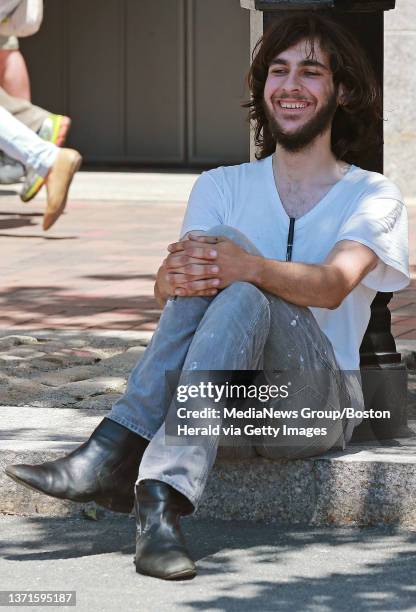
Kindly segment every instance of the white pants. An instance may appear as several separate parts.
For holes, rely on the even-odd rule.
[[[45,177],[55,161],[58,151],[58,147],[51,143],[43,140],[33,131],[27,127],[4,108],[0,106],[0,150],[4,151],[9,156],[19,161],[26,167],[34,169],[38,175]]]

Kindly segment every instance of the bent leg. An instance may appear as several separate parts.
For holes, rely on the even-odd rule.
[[[32,130],[38,132],[43,123],[49,116],[48,111],[34,105],[29,101],[25,99],[12,96],[6,92],[4,88],[0,86],[0,106],[5,108],[9,112],[16,118]]]
[[[183,371],[178,384],[183,385],[196,380],[191,373],[196,370],[248,370],[257,369],[262,358],[264,347],[269,331],[270,316],[268,300],[260,290],[250,283],[236,282],[224,289],[212,302],[205,314],[194,336],[183,366]],[[140,464],[138,483],[143,480],[155,480],[162,481],[172,486],[187,497],[196,508],[198,504],[210,470],[215,460],[219,440],[218,436],[202,436],[197,445],[179,445],[167,444],[165,438],[165,425],[163,424],[149,444]]]
[[[268,385],[289,382],[289,396],[285,399],[271,400],[270,406],[277,409],[297,412],[297,418],[268,419],[267,424],[280,428],[280,434],[274,439],[263,439],[262,443],[256,446],[256,451],[262,456],[274,459],[283,458],[302,458],[321,454],[332,448],[344,448],[344,439],[343,432],[345,420],[326,418],[309,418],[306,410],[302,416],[302,409],[323,410],[332,413],[348,405],[348,395],[343,372],[339,368],[331,343],[319,327],[312,313],[308,308],[297,306],[268,293],[271,316],[270,333],[264,350],[264,376]],[[310,428],[308,436],[287,435],[288,427],[301,429]],[[311,435],[312,428],[326,428],[326,435]]]
[[[165,418],[168,406],[168,391],[165,379],[165,372],[171,370],[176,371],[181,370],[194,334],[212,298],[206,297],[185,297],[168,299],[162,313],[156,330],[141,359],[132,371],[129,378],[125,394],[114,404],[108,417],[144,437],[150,440],[161,425]]]
[[[31,96],[30,87],[30,82],[26,64],[23,56],[18,48],[8,49],[0,49],[0,84],[10,95],[30,101]]]
[[[156,330],[149,345],[146,349],[143,356],[131,373],[125,394],[114,405],[108,417],[134,432],[150,440],[162,425],[169,407],[169,395],[165,379],[165,371],[182,371],[187,354],[195,333],[206,311],[212,302],[219,297],[221,293],[214,297],[176,297],[168,300],[163,310]],[[242,233],[229,226],[219,224],[205,233],[209,235],[225,236],[231,239],[251,253],[258,254],[257,250]]]
[[[6,110],[0,106],[0,149],[4,151],[9,156],[21,162],[24,166],[28,166],[34,169],[41,176],[45,178],[55,161],[58,153],[58,148],[53,144],[43,140]]]

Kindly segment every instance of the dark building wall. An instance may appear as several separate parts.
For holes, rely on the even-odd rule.
[[[246,113],[239,105],[248,95],[244,80],[249,64],[249,12],[241,9],[237,0],[89,0],[45,0],[45,18],[40,33],[21,41],[21,46],[30,70],[34,102],[53,111],[68,114],[74,119],[70,144],[81,150],[87,162],[148,165],[206,166],[247,161],[249,156],[249,137]]]

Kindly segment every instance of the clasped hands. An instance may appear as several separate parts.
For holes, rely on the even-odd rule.
[[[253,256],[229,239],[221,236],[194,235],[190,234],[186,239],[168,245],[169,254],[163,263],[162,268],[172,296],[213,296],[217,294],[218,290],[226,287],[235,281],[249,281],[250,272],[252,265]]]

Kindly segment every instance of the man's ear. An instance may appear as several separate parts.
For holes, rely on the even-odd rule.
[[[341,106],[341,107],[346,105],[348,101],[348,94],[345,87],[341,82],[338,87],[337,101],[339,106]]]

